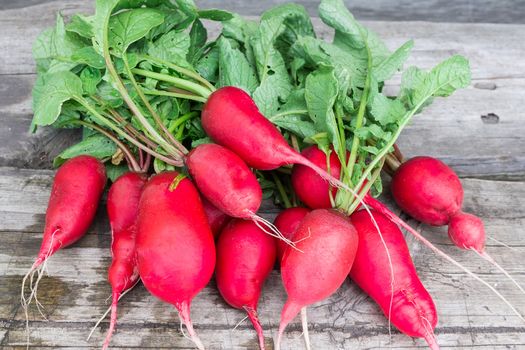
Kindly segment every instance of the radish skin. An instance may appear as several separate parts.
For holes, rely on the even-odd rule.
[[[204,210],[214,237],[216,239],[219,235],[222,229],[224,228],[231,218],[226,214],[220,210],[210,202],[204,197],[201,197],[202,202]]]
[[[104,165],[94,157],[82,155],[68,160],[58,169],[54,178],[46,214],[45,226],[41,246],[35,262],[22,280],[21,297],[21,303],[25,313],[26,321],[26,327],[28,331],[28,306],[34,297],[41,313],[37,297],[38,283],[43,275],[43,268],[49,259],[57,250],[69,246],[77,241],[85,235],[95,216],[99,201],[106,183],[106,177]],[[31,282],[31,292],[29,297],[25,297],[25,285],[28,278]],[[32,284],[35,273],[37,276],[36,283]],[[29,332],[27,332],[27,342],[29,345]]]
[[[302,308],[325,299],[335,292],[342,284],[350,271],[357,250],[358,242],[357,232],[348,218],[335,210],[317,209],[307,214],[301,222],[294,235],[297,249],[286,249],[281,262],[281,271],[283,283],[289,298],[282,310],[275,350],[279,350],[282,336],[286,327],[301,310]]]
[[[207,134],[217,143],[232,150],[251,167],[261,170],[271,170],[289,164],[302,164],[313,170],[333,186],[352,191],[346,185],[306,158],[290,147],[285,139],[279,131],[259,110],[252,98],[242,89],[230,86],[226,86],[218,89],[210,95],[204,107],[201,115],[202,125]]]
[[[281,211],[274,221],[274,224],[281,233],[288,239],[293,242],[294,240],[294,235],[302,220],[310,211],[309,209],[301,207],[291,207],[293,208],[288,208]],[[278,240],[277,243],[277,261],[280,263],[283,255],[288,246],[284,241]]]
[[[228,304],[237,309],[245,309],[258,335],[260,349],[265,350],[265,341],[262,328],[257,315],[257,306],[264,282],[272,270],[276,259],[276,242],[274,238],[268,235],[258,227],[254,222],[234,219],[222,230],[217,243],[217,255],[216,278],[218,288],[221,295]]]
[[[139,205],[139,212],[137,224],[137,249],[139,272],[142,281],[150,293],[162,300],[173,305],[178,311],[181,321],[185,324],[191,339],[199,350],[205,348],[195,332],[190,317],[190,304],[195,295],[206,286],[212,276],[215,265],[215,251],[214,240],[198,193],[192,182],[179,173],[172,171],[159,174],[150,179],[143,190]]]
[[[386,217],[378,212],[372,211],[372,215],[381,229],[384,243],[381,239],[369,215],[365,211],[361,210],[351,215],[351,220],[359,235],[359,243],[354,263],[350,273],[351,279],[373,299],[381,308],[386,317],[402,332],[411,337],[424,338],[431,349],[439,349],[434,333],[438,318],[435,305],[430,295],[419,279],[403,235],[399,228]],[[387,245],[393,269],[393,276],[390,272],[390,260],[382,253],[383,243]]]
[[[243,160],[233,152],[226,148],[216,144],[202,144],[193,149],[186,158],[186,162],[189,172],[203,196],[221,211],[232,217],[252,220],[260,226],[267,233],[280,239],[284,239],[281,233],[270,223],[256,214],[262,202],[262,190],[255,176]]]
[[[136,221],[138,216],[139,202],[142,190],[147,181],[147,175],[133,172],[129,172],[120,176],[111,186],[108,194],[107,205],[107,210],[112,233],[112,240],[111,247],[112,261],[108,275],[108,279],[112,288],[112,300],[110,321],[110,325],[102,349],[107,349],[116,325],[117,315],[117,304],[122,294],[133,287],[139,280],[139,276],[136,251]]]

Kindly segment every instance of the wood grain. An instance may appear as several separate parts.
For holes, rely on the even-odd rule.
[[[89,328],[108,305],[105,301],[110,292],[106,279],[106,271],[110,261],[109,252],[110,236],[106,220],[100,218],[81,241],[53,257],[49,265],[49,276],[42,280],[39,295],[49,322],[43,321],[35,308],[31,308],[31,337],[34,350],[49,347],[65,349],[95,348],[102,340],[107,324],[102,327],[89,342],[85,340]],[[440,323],[436,331],[442,348],[452,347],[461,348],[473,346],[518,349],[525,344],[525,327],[497,297],[431,253],[408,235],[407,240],[422,280],[433,296],[439,311]],[[6,330],[0,343],[5,350],[25,344],[24,317],[18,305],[20,279],[30,265],[39,247],[44,214],[53,172],[46,170],[20,170],[13,168],[0,168],[0,223],[15,215],[17,220],[5,225],[0,233],[0,319]],[[310,308],[309,316],[314,349],[364,349],[386,347],[389,340],[387,322],[375,304],[350,282],[346,282],[334,296]],[[525,266],[519,262],[525,251],[523,226],[525,222],[525,186],[521,183],[465,179],[465,209],[476,213],[484,218],[490,236],[510,244],[512,250],[488,241],[488,250],[520,283],[525,284]],[[179,324],[174,310],[148,294],[140,285],[125,297],[120,306],[120,322],[114,341],[115,348],[166,349],[190,349],[191,345],[178,331]],[[227,306],[220,297],[212,281],[195,299],[192,312],[197,329],[209,349],[255,349],[255,337],[249,324],[245,321],[233,332],[235,325],[244,317],[242,313]],[[456,259],[502,291],[521,312],[525,313],[525,302],[522,294],[493,268],[473,256],[452,246],[446,237],[444,228],[420,227],[423,234]],[[268,344],[277,327],[278,314],[286,298],[278,273],[274,271],[266,284],[260,304],[260,312],[263,325],[267,331]],[[394,331],[391,342],[396,349],[425,348],[421,340],[413,340]],[[301,349],[300,327],[297,322],[290,326],[283,349]]]

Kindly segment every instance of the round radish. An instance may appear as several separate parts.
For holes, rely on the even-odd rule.
[[[210,227],[215,238],[217,238],[219,234],[224,227],[230,219],[230,217],[215,206],[204,197],[201,198],[201,199]]]
[[[327,208],[332,208],[330,197],[330,188],[329,184],[319,176],[315,171],[308,167],[297,163],[293,168],[291,179],[292,185],[300,200],[312,209]],[[327,155],[315,145],[304,149],[301,153],[304,157],[324,170],[328,172]],[[336,178],[340,178],[341,164],[337,155],[335,152],[331,152],[329,160],[330,174]],[[337,188],[331,188],[333,199],[337,192]]]
[[[145,287],[156,297],[175,306],[182,321],[186,326],[191,338],[199,349],[204,349],[202,343],[194,331],[190,317],[190,304],[195,295],[206,286],[212,276],[215,265],[215,251],[214,240],[198,192],[191,182],[181,174],[173,171],[159,174],[151,178],[144,188],[139,205],[139,214],[137,224],[137,249],[139,273]]]
[[[260,350],[265,349],[265,344],[263,331],[257,316],[257,305],[264,282],[274,267],[276,256],[276,250],[275,239],[264,232],[254,222],[237,219],[233,219],[222,231],[219,237],[217,245],[217,255],[216,278],[218,289],[225,301],[232,306],[246,311],[258,335]]]
[[[281,233],[288,239],[293,242],[294,240],[294,234],[303,218],[311,211],[307,208],[299,207],[294,207],[292,208],[288,208],[281,211],[274,221],[274,224]],[[290,246],[283,241],[278,239],[277,244],[277,259],[279,263],[280,263],[285,250]]]
[[[309,305],[320,301],[330,296],[341,286],[351,269],[355,256],[358,244],[358,237],[355,229],[348,218],[335,210],[317,209],[307,214],[301,222],[295,233],[293,238],[296,243],[296,249],[286,249],[281,261],[281,271],[283,283],[288,295],[288,299],[281,313],[281,318],[276,346],[276,350],[280,349],[280,341],[286,327],[301,310]]]

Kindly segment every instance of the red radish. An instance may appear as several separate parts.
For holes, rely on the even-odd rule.
[[[213,205],[226,214],[232,217],[252,220],[259,225],[263,224],[269,228],[266,232],[279,238],[283,237],[274,226],[256,214],[262,202],[262,190],[255,176],[243,160],[233,152],[217,144],[202,144],[195,148],[187,155],[186,162],[189,172],[200,191]]]
[[[215,238],[217,238],[219,234],[224,227],[231,218],[226,214],[220,210],[205,198],[201,197],[202,202],[210,227]]]
[[[252,98],[244,90],[230,86],[226,86],[218,89],[210,95],[204,107],[201,115],[203,128],[214,141],[230,149],[243,159],[249,166],[261,170],[271,170],[287,164],[302,164],[312,169],[332,185],[349,190],[347,186],[310,161],[290,147],[279,131],[265,116],[261,114]]]
[[[132,172],[128,172],[119,177],[111,186],[108,195],[107,204],[107,208],[112,234],[112,241],[111,245],[112,261],[109,271],[108,277],[112,290],[111,320],[109,329],[103,345],[103,349],[107,349],[116,324],[117,314],[117,304],[120,296],[135,285],[139,279],[136,250],[136,221],[138,216],[139,202],[142,190],[147,181],[147,175]]]
[[[142,281],[146,288],[156,297],[175,306],[182,321],[186,326],[192,340],[199,349],[204,349],[202,343],[194,331],[190,316],[190,304],[195,295],[206,286],[212,276],[215,265],[215,251],[214,240],[198,193],[191,181],[174,171],[159,174],[151,178],[143,190],[139,205],[139,212],[137,224],[137,249],[139,272]]]
[[[358,237],[355,229],[348,218],[335,210],[316,209],[305,216],[294,234],[297,249],[286,249],[281,262],[281,271],[283,283],[288,295],[288,299],[281,313],[281,318],[276,346],[276,350],[280,349],[280,342],[285,328],[302,309],[309,305],[320,301],[330,296],[341,286],[351,269],[355,256],[358,244]]]
[[[292,185],[300,200],[312,209],[329,208],[333,207],[330,197],[330,187],[328,183],[318,176],[316,172],[310,168],[304,165],[298,164],[293,167],[291,178]],[[304,149],[301,154],[310,161],[326,171],[328,170],[327,155],[315,145]],[[334,177],[340,179],[341,164],[336,153],[332,151],[329,158],[330,174]],[[337,192],[337,188],[331,188],[333,199]]]
[[[361,210],[351,215],[351,220],[359,236],[359,243],[355,260],[350,273],[351,279],[372,298],[379,305],[386,316],[398,329],[409,336],[424,338],[432,349],[439,349],[434,333],[438,318],[434,303],[430,295],[419,279],[403,235],[399,228],[383,215],[376,212],[372,212],[375,224],[367,212]],[[381,228],[382,238],[378,235],[375,223]],[[389,256],[384,254],[384,245],[388,248]]]
[[[405,229],[432,251],[462,270],[470,276],[487,287],[505,303],[519,318],[525,322],[525,318],[515,309],[509,301],[490,284],[478,276],[434,245],[390,210],[382,203],[367,194],[364,198],[365,204],[371,207],[388,218],[389,220]]]
[[[58,170],[54,178],[47,210],[45,226],[40,250],[34,264],[22,280],[21,302],[28,321],[27,307],[34,297],[38,304],[36,297],[38,283],[43,275],[44,268],[49,258],[58,250],[66,247],[77,241],[86,233],[94,218],[106,181],[105,166],[95,157],[81,155],[66,161]],[[38,276],[35,284],[31,283],[31,294],[27,299],[24,292],[25,284],[28,279],[32,282],[35,272]]]
[[[439,226],[448,224],[448,234],[453,243],[460,248],[474,251],[483,258],[493,264],[502,272],[525,294],[525,290],[485,251],[485,230],[482,220],[474,215],[461,212],[464,192],[458,176],[453,170],[440,160],[427,156],[413,157],[401,165],[393,175],[391,188],[394,199],[401,209],[417,220],[427,224]]]
[[[274,220],[274,224],[277,228],[283,235],[285,237],[291,241],[294,241],[294,234],[303,218],[311,211],[307,208],[299,207],[291,207],[283,210]],[[285,250],[289,246],[284,242],[278,239],[277,244],[277,258],[279,263],[280,263]]]
[[[274,238],[268,235],[257,226],[254,222],[237,219],[233,219],[222,231],[219,237],[217,245],[217,254],[216,279],[219,291],[226,302],[232,306],[246,311],[258,335],[260,349],[265,350],[263,330],[260,324],[257,313],[257,305],[264,282],[274,267],[276,256],[276,243]]]

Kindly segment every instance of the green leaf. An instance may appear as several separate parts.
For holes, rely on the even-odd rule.
[[[63,72],[51,73],[39,77],[33,89],[33,106],[34,116],[32,122],[32,130],[36,126],[50,125],[54,123],[60,114],[63,103],[71,99],[82,97],[83,92],[82,87],[82,81],[74,74],[68,71],[61,71]]]
[[[219,48],[216,46],[214,46],[196,63],[195,68],[200,75],[205,79],[211,82],[215,82],[218,80],[219,60]]]
[[[114,164],[107,162],[109,163],[105,163],[106,171],[106,175],[108,179],[112,182],[113,182],[126,172],[129,172],[129,167],[125,164],[114,165]]]
[[[80,14],[75,14],[71,19],[70,23],[66,24],[66,30],[77,34],[82,37],[87,39],[91,39],[94,34],[94,30],[93,26],[94,16],[84,16]]]
[[[153,28],[163,23],[164,19],[163,13],[155,9],[143,8],[139,8],[119,13],[111,17],[109,21],[109,45],[120,55],[127,51],[128,47],[133,43],[145,37],[148,32]]]
[[[427,100],[432,97],[445,97],[451,95],[455,90],[466,87],[470,84],[471,74],[468,60],[461,55],[455,55],[437,65],[428,73],[418,69],[412,68],[406,71],[402,78],[401,91],[401,99],[411,108],[424,105]]]
[[[148,54],[153,57],[184,67],[191,67],[187,61],[186,58],[188,54],[190,45],[190,38],[187,33],[174,31],[171,31],[159,37],[156,41],[148,43]]]
[[[200,20],[196,19],[190,31],[190,44],[187,56],[187,61],[192,63],[197,61],[200,57],[205,47],[206,42],[207,38],[207,31]]]
[[[39,35],[33,45],[33,56],[37,64],[37,69],[38,73],[49,72],[68,71],[78,64],[70,59],[74,52],[84,46],[84,43],[73,33],[66,31],[63,19],[59,13],[56,20],[56,25],[54,29],[48,29]]]
[[[202,10],[198,11],[198,16],[203,19],[207,19],[209,20],[222,22],[230,20],[234,17],[234,14],[228,11],[217,9],[208,9],[206,10]]]
[[[95,134],[66,149],[55,158],[53,162],[54,167],[58,167],[68,159],[81,155],[90,155],[100,159],[110,158],[117,150],[117,146],[110,140],[103,135]]]
[[[84,64],[98,69],[102,69],[106,68],[104,59],[93,47],[89,46],[90,47],[84,47],[76,50],[71,56],[71,60],[79,64]]]
[[[217,43],[219,48],[219,77],[218,86],[235,86],[241,88],[251,95],[258,86],[258,82],[254,68],[249,63],[241,51],[232,47],[228,39],[220,38]]]
[[[97,91],[97,86],[102,80],[102,73],[97,69],[91,67],[87,67],[82,70],[80,74],[80,78],[82,82],[82,86],[85,93],[89,95],[94,95]]]
[[[383,82],[389,79],[399,70],[400,70],[410,54],[414,44],[413,40],[409,40],[399,48],[387,58],[381,62],[374,68],[373,72],[375,79],[379,82]]]
[[[377,121],[381,126],[385,127],[389,124],[397,123],[400,122],[405,115],[406,111],[401,101],[396,99],[394,100],[390,99],[384,95],[378,93],[373,96],[370,105],[370,112],[376,122]]]
[[[334,145],[334,149],[339,149],[341,144],[335,115],[333,109],[338,93],[338,82],[336,78],[332,67],[322,67],[306,77],[305,94],[306,104],[311,118],[314,122],[316,126],[317,132],[327,132],[329,136],[329,141]]]

